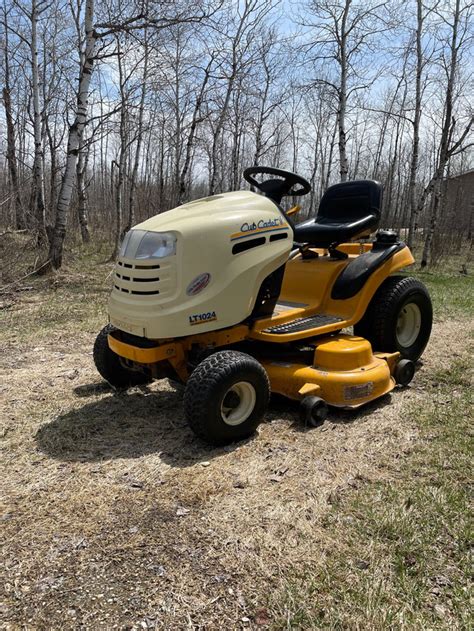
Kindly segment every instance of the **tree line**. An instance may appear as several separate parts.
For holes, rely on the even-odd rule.
[[[297,6],[273,0],[207,0],[162,2],[149,0],[5,0],[0,14],[2,47],[1,70],[3,115],[0,119],[2,155],[0,163],[0,220],[5,229],[31,231],[43,256],[41,271],[61,267],[66,235],[86,242],[107,235],[111,241],[111,258],[115,257],[124,234],[136,222],[194,198],[242,187],[242,169],[253,164],[265,164],[296,171],[311,181],[312,189],[301,211],[303,217],[315,215],[321,195],[330,184],[351,179],[375,178],[384,184],[383,225],[401,230],[409,244],[423,243],[422,265],[435,261],[445,251],[458,250],[466,240],[472,241],[472,210],[446,207],[446,179],[473,168],[473,4],[467,0],[306,0]]]

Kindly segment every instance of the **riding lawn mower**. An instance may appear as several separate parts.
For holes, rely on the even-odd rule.
[[[432,323],[432,305],[425,286],[414,278],[397,274],[415,261],[409,249],[393,231],[379,229],[382,189],[377,181],[362,180],[339,183],[328,188],[320,201],[317,216],[295,225],[291,217],[300,207],[282,210],[282,198],[306,195],[312,188],[302,176],[271,167],[254,166],[244,170],[244,178],[257,192],[243,190],[219,194],[190,202],[138,224],[124,238],[114,274],[114,284],[108,305],[109,323],[98,335],[93,349],[97,370],[112,386],[122,389],[166,378],[185,384],[184,411],[190,426],[199,437],[212,444],[224,444],[251,436],[263,418],[272,392],[299,402],[301,420],[315,427],[325,421],[329,407],[356,408],[411,382],[416,365],[429,339]],[[353,334],[344,331],[353,326]],[[366,239],[376,232],[371,242]]]

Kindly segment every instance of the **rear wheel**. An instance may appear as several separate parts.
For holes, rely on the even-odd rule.
[[[220,445],[243,439],[254,433],[266,411],[270,394],[270,385],[265,369],[257,360],[247,354],[235,351],[219,351],[204,359],[196,368],[191,375],[186,386],[184,401],[185,414],[192,430],[202,439],[211,444]]]
[[[93,357],[96,368],[102,377],[114,387],[122,389],[133,386],[146,384],[151,382],[152,378],[140,372],[129,369],[122,365],[119,356],[110,349],[108,342],[108,334],[117,329],[111,325],[107,325],[99,333],[95,341],[93,351]]]
[[[354,326],[354,333],[368,339],[375,351],[388,352],[400,352],[402,358],[416,361],[422,354],[428,342],[432,326],[432,304],[426,287],[419,281],[411,277],[389,277],[382,284],[373,297],[362,320]]]

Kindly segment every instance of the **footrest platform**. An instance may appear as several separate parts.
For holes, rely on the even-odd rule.
[[[324,314],[318,314],[303,318],[298,318],[288,323],[281,324],[270,327],[264,330],[263,333],[282,334],[294,333],[317,328],[323,326],[343,321],[343,319],[334,315]]]

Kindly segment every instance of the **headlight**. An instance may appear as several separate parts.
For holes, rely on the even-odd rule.
[[[169,232],[161,233],[151,232],[149,231],[144,233],[144,235],[138,246],[135,256],[136,259],[163,258],[176,254],[176,238],[174,234]]]
[[[120,256],[132,259],[153,259],[167,257],[176,254],[176,237],[174,233],[170,232],[156,232],[140,230],[132,230],[127,233],[122,244],[120,252]]]

